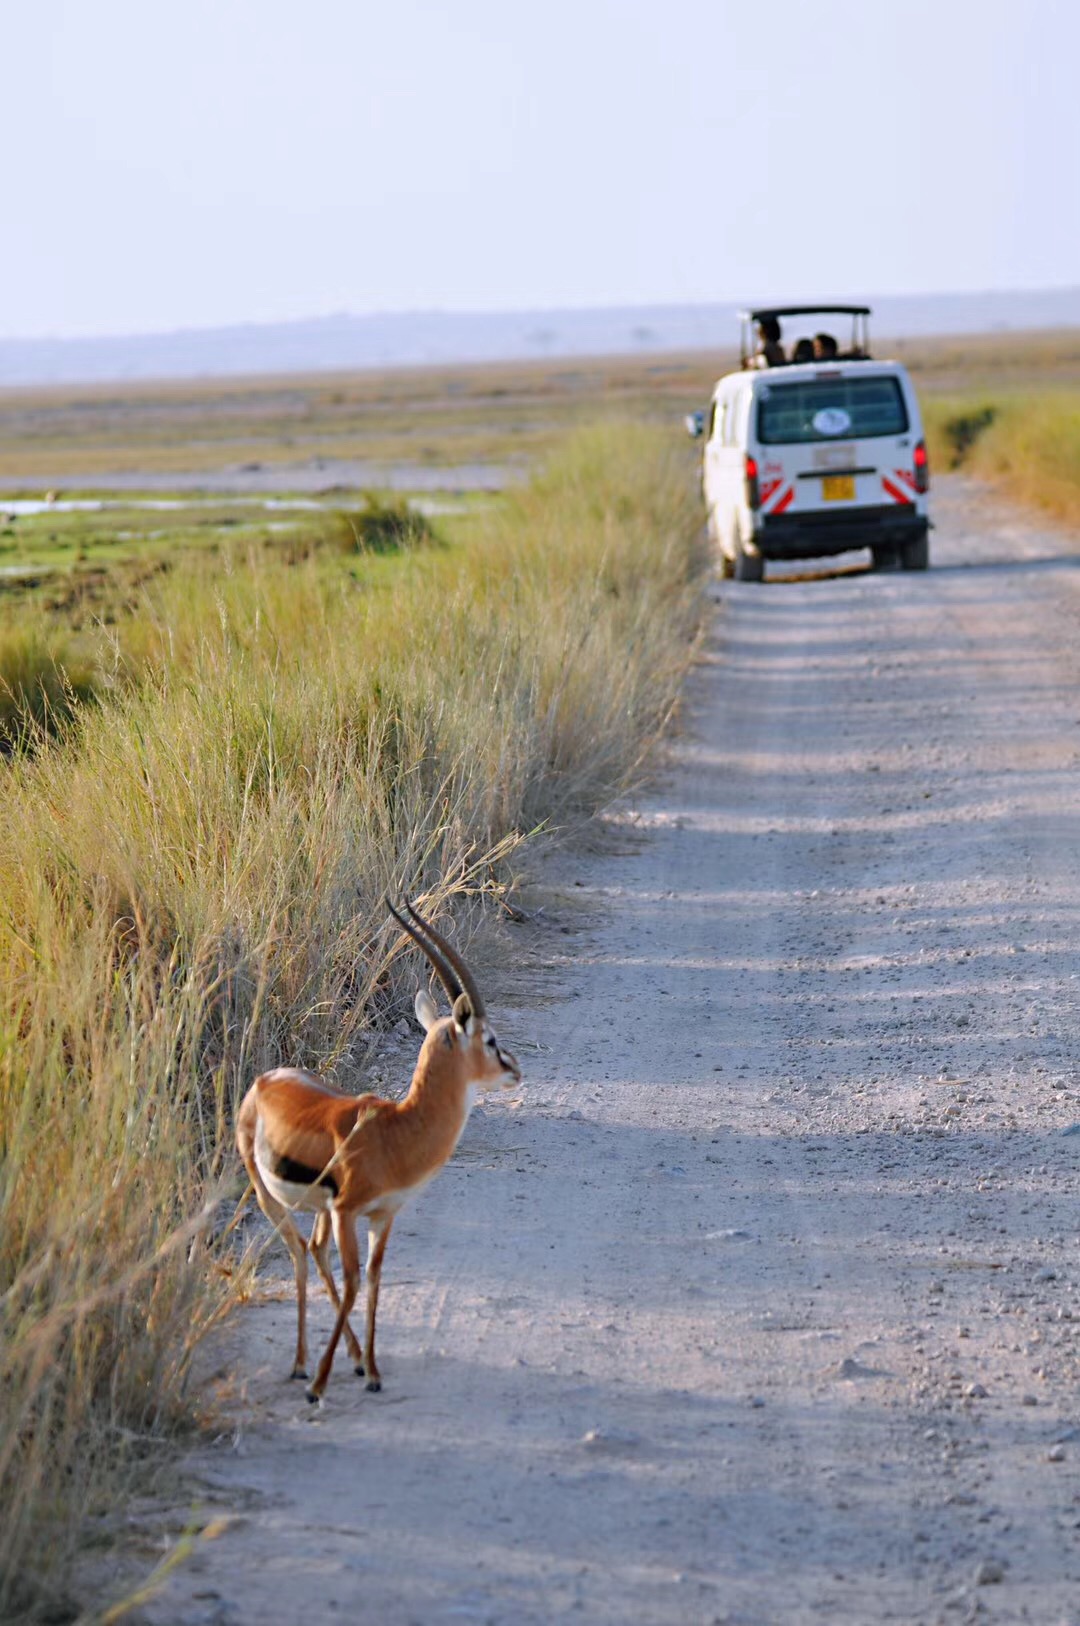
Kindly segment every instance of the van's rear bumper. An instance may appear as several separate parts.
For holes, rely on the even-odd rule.
[[[891,504],[836,512],[816,510],[804,513],[758,516],[753,539],[758,550],[766,559],[787,560],[819,557],[862,548],[884,549],[897,548],[919,540],[928,533],[929,520],[914,508]]]

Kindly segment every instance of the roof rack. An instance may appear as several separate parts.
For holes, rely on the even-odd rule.
[[[867,323],[872,309],[867,305],[840,303],[817,304],[756,306],[740,311],[741,335],[740,354],[742,368],[749,367],[754,355],[753,327],[762,320],[812,316],[849,316],[852,320],[850,350],[841,353],[843,359],[870,359],[869,328]]]
[[[767,317],[799,316],[821,314],[834,314],[867,317],[872,313],[870,306],[847,304],[812,304],[800,305],[756,307],[738,312],[742,320],[757,321]]]

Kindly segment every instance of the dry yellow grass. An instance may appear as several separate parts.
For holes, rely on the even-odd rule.
[[[62,1577],[84,1514],[105,1510],[154,1442],[190,1421],[198,1407],[187,1387],[192,1352],[228,1302],[231,1286],[199,1239],[235,1178],[229,1128],[235,1099],[256,1070],[287,1058],[358,1086],[367,1024],[399,1010],[408,994],[384,920],[383,892],[412,888],[443,904],[506,878],[512,853],[539,823],[580,819],[638,773],[678,694],[700,619],[700,525],[689,467],[644,430],[580,436],[549,473],[486,516],[461,548],[408,554],[368,578],[253,559],[214,581],[180,570],[162,582],[141,627],[141,679],[122,698],[86,714],[76,732],[9,763],[0,778],[0,1323],[4,1375],[0,1390],[0,1566],[5,1604],[27,1617]]]
[[[943,397],[928,404],[927,421],[932,461],[939,469],[958,468],[994,484],[1016,502],[1045,512],[1059,520],[1075,524],[1080,516],[1080,391],[1065,388],[1033,394],[991,390],[977,394]]]

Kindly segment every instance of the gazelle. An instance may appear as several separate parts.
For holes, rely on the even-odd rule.
[[[478,1092],[521,1082],[516,1058],[499,1047],[474,980],[458,953],[406,899],[407,919],[386,899],[390,913],[425,953],[452,1002],[452,1016],[440,1019],[433,998],[420,988],[413,1006],[425,1035],[407,1095],[399,1104],[372,1094],[351,1097],[302,1069],[278,1068],[259,1076],[244,1097],[237,1119],[237,1145],[263,1212],[281,1234],[294,1263],[298,1308],[297,1346],[292,1378],[307,1378],[306,1295],[308,1246],[337,1313],[333,1331],[306,1394],[312,1403],[321,1400],[342,1332],[358,1375],[365,1376],[368,1391],[382,1388],[374,1349],[376,1315],[383,1258],[395,1215],[448,1161],[458,1142]],[[360,1268],[355,1221],[367,1219],[368,1237],[365,1342],[362,1350],[348,1319],[358,1293]],[[331,1230],[343,1265],[343,1292],[339,1297],[328,1258]],[[291,1214],[297,1210],[315,1211],[310,1244],[306,1244]]]

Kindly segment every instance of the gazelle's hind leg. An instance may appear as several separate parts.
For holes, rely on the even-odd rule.
[[[316,1215],[309,1246],[318,1271],[326,1287],[335,1311],[340,1311],[340,1299],[333,1276],[329,1252],[332,1224],[329,1211],[323,1210]],[[365,1376],[361,1346],[347,1318],[344,1324],[344,1334],[349,1352],[357,1375]]]
[[[290,1379],[307,1379],[306,1317],[307,1245],[289,1210],[274,1198],[265,1185],[253,1160],[247,1166],[257,1200],[262,1211],[281,1236],[293,1261],[298,1312],[296,1353]]]
[[[293,1261],[295,1278],[298,1316],[296,1353],[291,1378],[307,1378],[306,1323],[307,1245],[289,1210],[274,1197],[264,1183],[255,1160],[254,1149],[258,1117],[258,1082],[248,1092],[241,1104],[236,1121],[236,1144],[262,1211],[281,1236]]]

